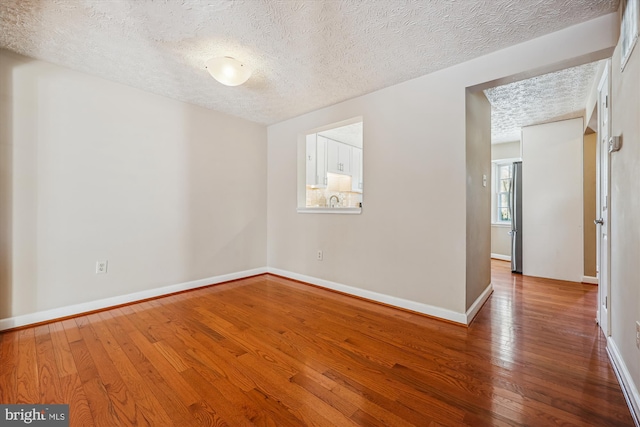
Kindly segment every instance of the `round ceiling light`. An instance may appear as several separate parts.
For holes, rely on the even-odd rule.
[[[250,77],[252,72],[246,65],[231,57],[216,57],[207,61],[206,66],[209,73],[219,82],[228,86],[237,86],[246,82]]]

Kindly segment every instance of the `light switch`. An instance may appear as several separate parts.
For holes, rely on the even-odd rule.
[[[482,181],[483,183],[483,187],[486,187],[487,185],[487,175],[483,174],[482,179],[483,177]]]

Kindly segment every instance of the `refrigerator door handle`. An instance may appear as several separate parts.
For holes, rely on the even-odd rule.
[[[511,176],[509,192],[509,215],[511,220],[511,224],[512,232],[514,229],[513,213],[514,209],[514,193],[515,195],[514,188],[515,166],[516,165],[512,164],[511,169]],[[510,233],[511,236],[514,233]]]
[[[517,187],[518,181],[517,183],[518,176],[516,172],[517,168],[515,162],[512,167],[512,175],[510,191],[510,202],[512,230],[516,231],[516,215],[518,215],[518,212],[515,212],[515,206],[516,198],[518,197],[517,190],[516,185]]]
[[[509,203],[511,218],[511,264],[512,272],[517,273],[522,273],[522,239],[521,208],[521,187],[522,183],[521,179],[522,163],[520,161],[512,163],[511,185],[509,189],[510,198]]]

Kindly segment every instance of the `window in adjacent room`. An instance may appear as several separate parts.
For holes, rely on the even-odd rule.
[[[493,217],[495,223],[511,223],[511,208],[510,210],[511,198],[512,172],[512,162],[495,162],[493,171],[494,177],[494,190]]]

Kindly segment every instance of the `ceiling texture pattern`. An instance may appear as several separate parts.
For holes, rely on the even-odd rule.
[[[471,59],[617,10],[619,0],[391,0],[379,1],[251,0],[245,1],[211,0],[1,0],[0,5],[0,47],[34,58],[47,61],[144,90],[265,124],[271,124],[442,69]],[[225,87],[211,78],[204,67],[205,61],[214,56],[232,56],[242,61],[255,71],[247,83],[235,88]]]
[[[548,122],[554,120],[573,118],[581,116],[586,105],[588,95],[598,70],[599,61],[587,64],[485,90],[485,94],[492,105],[492,143],[499,143],[519,141],[521,127]]]

